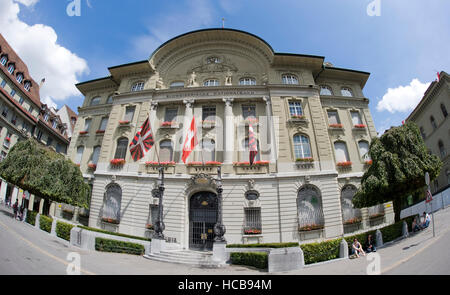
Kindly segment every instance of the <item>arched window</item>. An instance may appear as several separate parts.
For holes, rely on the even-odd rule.
[[[91,103],[90,101],[90,106],[94,106],[99,104],[100,102],[101,97],[99,96],[92,98]]]
[[[321,85],[320,88],[320,95],[333,95],[333,93],[331,87],[330,87],[326,85]]]
[[[349,97],[353,97],[353,93],[351,89],[347,87],[343,87],[342,89],[341,87],[341,95],[344,96]]]
[[[293,139],[294,143],[294,149],[295,159],[311,158],[311,151],[309,139],[307,136],[298,134],[294,135]]]
[[[342,188],[341,193],[341,205],[343,221],[344,225],[352,222],[353,221],[357,221],[354,219],[358,219],[361,220],[361,210],[356,208],[354,208],[352,201],[353,198],[357,190],[356,186],[351,185],[347,185]]]
[[[447,117],[448,115],[448,113],[444,104],[440,104],[440,107],[444,117]]]
[[[219,86],[219,81],[216,79],[209,79],[204,81],[204,86]]]
[[[443,143],[442,140],[439,140],[438,145],[441,158],[444,159],[446,155],[446,151]]]
[[[256,85],[256,79],[251,77],[244,77],[239,80],[239,85]]]
[[[358,142],[359,149],[361,158],[365,161],[366,161],[370,160],[369,151],[369,143],[367,141],[363,141],[363,140]]]
[[[183,88],[184,86],[184,81],[175,81],[170,84],[170,88]]]
[[[77,148],[77,152],[75,160],[75,164],[80,164],[82,159],[82,157],[84,150],[84,146],[80,146]]]
[[[211,161],[215,161],[215,141],[210,139],[203,139],[202,142],[202,151],[203,155],[202,157],[205,162]]]
[[[8,62],[8,57],[5,55],[3,55],[0,60],[0,63],[4,66],[6,66],[7,60]]]
[[[127,150],[128,144],[128,139],[123,137],[117,140],[117,145],[115,154],[114,158],[117,159],[125,159],[126,157]]]
[[[8,67],[8,71],[10,74],[14,74],[13,73],[15,69],[15,66],[12,62]]]
[[[21,83],[22,82],[24,77],[22,73],[18,73],[20,74],[17,74],[16,79],[18,83]]]
[[[298,77],[292,74],[283,74],[282,77],[282,83],[285,84],[299,84]]]
[[[220,63],[220,58],[215,56],[210,56],[212,57],[208,57],[206,61],[208,63],[206,64],[216,63]]]
[[[134,84],[133,85],[131,89],[131,91],[135,92],[136,91],[142,91],[144,88],[144,83],[145,82],[142,81],[138,82]]]
[[[93,164],[97,164],[99,159],[100,154],[101,146],[95,146],[93,150],[92,158],[91,160]]]
[[[160,142],[160,153],[159,158],[161,162],[169,162],[173,160],[173,149],[171,140],[164,140]]]
[[[113,96],[111,95],[109,96],[108,97],[106,103],[107,104],[112,104],[113,102]]]
[[[433,116],[430,116],[430,122],[433,128],[433,129],[437,129],[437,125]]]
[[[24,89],[28,91],[30,91],[31,86],[31,82],[27,81],[26,81],[24,85]]]
[[[338,163],[343,162],[347,162],[349,161],[349,157],[347,149],[346,144],[345,142],[338,141],[334,143],[335,152],[336,160]]]
[[[121,204],[122,192],[121,187],[117,184],[114,183],[107,186],[105,196],[102,213],[102,219],[110,222],[119,223],[120,221],[120,214]]]
[[[319,228],[323,227],[324,223],[324,219],[321,195],[319,190],[317,187],[310,185],[305,185],[299,189],[298,193],[297,202],[298,213],[299,227],[300,231],[303,227],[308,227]]]

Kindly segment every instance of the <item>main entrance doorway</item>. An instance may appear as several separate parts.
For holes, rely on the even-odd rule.
[[[218,210],[217,197],[215,193],[209,192],[200,192],[195,194],[190,198],[189,211],[189,248],[196,250],[212,250],[214,237],[214,226],[217,221]]]

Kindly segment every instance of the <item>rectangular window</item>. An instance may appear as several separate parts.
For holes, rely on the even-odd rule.
[[[104,131],[106,130],[107,125],[108,121],[108,117],[103,117],[100,123],[99,130]]]
[[[167,122],[173,122],[177,115],[177,108],[166,108],[165,113],[164,121]]]
[[[214,106],[203,106],[202,109],[202,118],[203,122],[205,120],[215,121],[216,111],[216,107]]]
[[[4,106],[2,110],[2,117],[3,115],[6,119],[9,109],[7,106]]]
[[[291,116],[301,116],[303,115],[301,103],[300,102],[296,102],[292,101],[290,102],[289,103],[289,111]]]
[[[24,102],[24,99],[25,98],[21,97],[19,99],[19,103],[21,106]]]
[[[13,88],[10,93],[11,97],[15,97],[14,96],[16,92],[15,88],[14,90]]]
[[[3,142],[4,147],[8,148],[10,147],[10,143],[12,134],[8,132],[4,140],[4,144]]]
[[[338,112],[333,110],[333,111],[331,110],[327,112],[328,114],[328,120],[330,125],[339,124],[340,124],[339,115],[338,117]]]
[[[362,123],[359,112],[355,111],[351,111],[352,122],[354,126],[357,125],[361,125]]]
[[[11,123],[14,125],[18,124],[17,123],[17,114],[13,114],[11,118]]]
[[[38,139],[36,140],[41,140],[43,134],[41,130],[38,130],[36,138]]]
[[[47,142],[47,146],[51,146],[53,142],[53,138],[49,137],[48,136]]]
[[[261,233],[262,228],[261,223],[261,208],[244,208],[245,217],[245,221],[244,234],[256,234]]]
[[[135,110],[135,106],[127,106],[125,112],[124,121],[127,121],[132,122],[134,115]]]
[[[3,151],[1,151],[0,160],[0,162],[4,160],[7,156],[7,153]]]
[[[242,105],[242,111],[244,120],[246,120],[252,118],[256,118],[256,106],[254,105]]]
[[[1,83],[1,87],[4,88],[6,84],[6,80],[3,80]]]
[[[90,126],[92,119],[85,119],[85,124],[84,131],[87,132],[89,131]]]

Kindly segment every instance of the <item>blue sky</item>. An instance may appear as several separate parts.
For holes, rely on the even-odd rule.
[[[450,1],[446,0],[333,0],[310,1],[294,0],[224,0],[216,1],[200,0],[178,1],[132,0],[128,1],[108,0],[80,0],[81,16],[70,16],[66,12],[67,6],[74,1],[34,0],[0,0],[0,6],[11,7],[0,12],[0,31],[27,63],[35,80],[39,82],[43,76],[47,78],[41,93],[43,101],[60,106],[66,104],[76,111],[83,101],[81,94],[72,85],[76,83],[109,75],[107,67],[147,59],[156,47],[171,38],[189,31],[222,26],[221,17],[225,18],[225,27],[247,31],[260,37],[269,43],[276,52],[298,53],[325,56],[326,61],[332,62],[335,66],[370,72],[370,77],[364,90],[365,96],[370,99],[370,108],[377,129],[380,133],[392,126],[400,125],[419,101],[430,82],[436,79],[436,71],[450,71],[450,20],[448,16]],[[367,12],[368,4],[378,4],[380,15],[369,16]],[[7,19],[1,15],[9,11]]]

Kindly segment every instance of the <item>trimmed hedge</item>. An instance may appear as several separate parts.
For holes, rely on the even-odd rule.
[[[74,225],[58,221],[57,220],[56,229],[56,234],[58,237],[68,241],[70,241],[70,232]]]
[[[97,251],[110,252],[119,253],[123,253],[137,255],[143,255],[145,252],[145,248],[143,245],[134,243],[120,241],[101,238],[96,237],[95,242],[95,248]]]
[[[31,211],[27,211],[26,222],[34,226],[35,224],[35,223],[37,212]]]
[[[248,253],[234,252],[235,253],[230,253],[231,264],[240,265],[252,266],[261,269],[267,269],[268,267],[268,253],[264,252],[252,252]]]
[[[340,243],[342,239],[333,240],[317,243],[304,244],[300,245],[300,247],[304,254],[304,260],[305,264],[310,264],[339,258]]]
[[[292,242],[288,243],[275,243],[255,244],[230,244],[225,247],[229,248],[281,248],[294,247],[298,247],[299,245],[300,244],[295,242]]]
[[[129,235],[118,233],[108,231],[94,228],[78,225],[78,227],[87,230],[102,233],[112,235],[135,239],[146,241],[151,241],[151,239],[143,237]]]
[[[44,215],[40,215],[39,221],[40,229],[45,231],[49,233],[51,232],[52,225],[53,219],[49,217]]]

